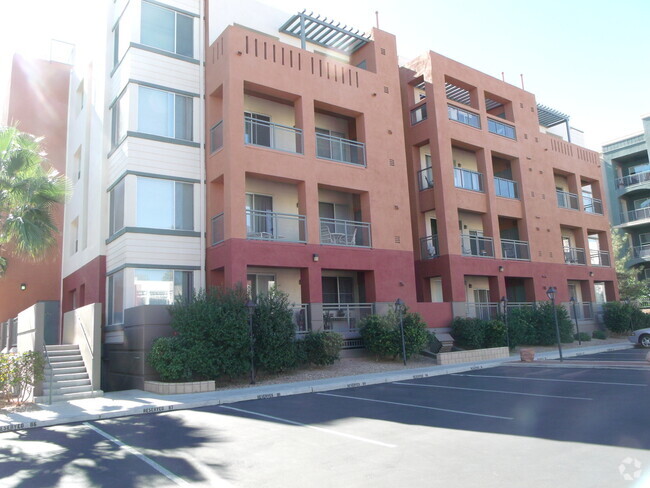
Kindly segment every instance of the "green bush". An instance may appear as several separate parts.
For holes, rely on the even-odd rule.
[[[595,339],[600,339],[602,340],[607,339],[608,335],[606,331],[598,330],[594,330],[592,333],[592,337]]]
[[[505,323],[500,320],[490,320],[485,325],[485,331],[483,348],[504,347],[507,346],[508,342],[507,333]]]
[[[295,326],[293,322],[293,313],[286,293],[273,288],[267,295],[259,296],[253,319],[254,325],[255,349],[255,366],[273,373],[283,372],[295,366],[297,361],[296,348],[294,343],[295,333]]]
[[[557,343],[557,335],[555,326],[554,307],[550,301],[546,301],[537,304],[535,308],[535,315],[536,321],[535,325],[536,335],[536,345],[551,345]],[[568,313],[564,307],[555,305],[555,309],[557,313],[558,326],[560,334],[560,340],[564,343],[569,343],[573,342],[573,325]]]
[[[190,368],[186,359],[185,350],[181,343],[182,341],[177,337],[160,337],[153,342],[151,350],[147,357],[147,361],[155,371],[159,374],[162,381],[173,382],[190,381],[192,378],[192,373]]]
[[[385,316],[371,315],[363,319],[360,324],[360,331],[366,349],[378,357],[391,357],[395,358],[402,355],[402,346],[399,314],[391,310]],[[426,325],[418,314],[409,312],[405,310],[402,317],[404,333],[404,346],[406,358],[423,350],[429,342],[429,334]]]
[[[476,318],[469,318],[455,317],[452,323],[452,329],[451,334],[455,341],[455,345],[463,349],[479,349],[484,348],[486,328],[486,321]]]
[[[634,330],[633,319],[636,314],[634,314],[635,307],[632,303],[616,302],[608,302],[603,305],[603,318],[605,327],[613,333],[624,334]]]
[[[44,379],[44,369],[45,361],[42,353],[32,351],[22,353],[0,354],[0,394],[8,399],[14,398],[18,403],[22,403],[27,400],[35,385]]]
[[[513,309],[508,311],[508,330],[510,342],[510,346],[514,347],[518,345],[534,345],[536,342],[536,320],[534,307],[522,307]]]
[[[299,348],[299,355],[302,348],[306,362],[317,365],[330,365],[340,358],[340,351],[343,345],[343,337],[337,333],[328,331],[310,332],[307,333],[302,341],[303,343]]]
[[[587,333],[583,332],[578,333],[574,334],[574,340],[577,340],[586,342],[591,341],[592,337]]]

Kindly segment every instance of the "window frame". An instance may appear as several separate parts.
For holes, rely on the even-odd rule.
[[[188,231],[193,231],[195,227],[194,222],[194,217],[195,213],[194,208],[194,184],[186,182],[163,178],[159,178],[144,176],[137,176],[136,181],[136,226],[144,228],[157,229]],[[141,198],[140,191],[140,183],[143,179],[160,184],[168,184],[172,185],[172,200],[171,225],[167,227],[154,226],[146,222],[141,222],[140,207]],[[190,194],[189,203],[191,207],[191,216],[188,216],[189,222],[184,221],[186,210],[184,206],[179,213],[182,220],[179,226],[178,191],[178,185],[184,185],[190,189]],[[183,205],[184,200],[182,198],[179,204]]]
[[[188,58],[194,59],[195,46],[194,37],[195,30],[194,19],[193,17],[163,5],[156,4],[146,1],[142,1],[140,27],[140,41],[142,45]],[[146,5],[151,8],[167,11],[173,13],[173,52],[159,45],[155,45],[145,42],[143,34],[145,30],[144,25],[145,21],[144,6]],[[179,16],[190,21],[191,29],[189,41],[188,51],[192,52],[188,55],[179,45],[179,38],[181,37],[179,34]]]
[[[194,142],[194,97],[180,94],[170,90],[142,85],[138,85],[138,132],[155,136],[184,141]],[[158,92],[165,94],[167,98],[166,102],[171,109],[171,120],[166,120],[167,128],[171,128],[171,135],[167,132],[163,134],[145,130],[142,129],[143,122],[142,115],[148,113],[144,110],[142,93],[143,91]],[[179,99],[190,102],[184,105],[189,108],[189,117],[186,117],[187,113],[183,114],[189,123],[189,127],[183,127],[185,133],[182,138],[178,134],[179,116],[178,105]],[[174,98],[170,103],[170,96]],[[188,133],[188,137],[183,137]]]

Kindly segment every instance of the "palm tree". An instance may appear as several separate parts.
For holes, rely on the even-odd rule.
[[[4,274],[7,268],[7,248],[10,244],[14,254],[36,260],[43,257],[46,252],[56,241],[57,229],[53,222],[52,211],[55,204],[63,203],[68,193],[66,179],[55,170],[44,168],[45,155],[40,146],[41,139],[20,131],[14,126],[0,127],[0,277]]]

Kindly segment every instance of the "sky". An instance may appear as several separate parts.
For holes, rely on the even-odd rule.
[[[522,74],[525,89],[535,94],[538,102],[570,115],[572,126],[585,132],[585,146],[599,151],[603,143],[642,131],[641,117],[650,113],[650,2],[645,0],[547,0],[543,2],[527,0],[433,0],[416,2],[411,0],[259,0],[291,13],[306,9],[367,32],[376,24],[375,11],[379,11],[379,28],[396,35],[399,55],[405,61],[431,50],[498,78],[520,87]],[[0,89],[4,90],[12,52],[19,51],[32,56],[49,56],[49,38],[76,44],[88,33],[89,26],[81,20],[104,8],[104,0],[7,0],[0,21]]]

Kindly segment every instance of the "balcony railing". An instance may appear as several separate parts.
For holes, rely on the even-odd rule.
[[[507,309],[509,312],[515,309],[526,308],[531,308],[535,306],[535,302],[512,302],[508,301],[507,304]]]
[[[590,250],[590,261],[591,265],[595,266],[610,267],[611,265],[610,255],[608,251],[596,250]]]
[[[301,129],[295,128],[260,120],[245,115],[245,143],[249,145],[254,145],[287,152],[301,154],[303,153],[303,134]]]
[[[513,199],[518,199],[519,197],[517,183],[516,181],[498,177],[494,177],[496,195],[500,197],[508,198]]]
[[[421,191],[426,189],[433,188],[433,183],[432,168],[433,167],[430,166],[418,171],[418,182],[419,190]]]
[[[210,130],[210,154],[215,152],[223,147],[223,121],[219,121],[218,123],[213,126]]]
[[[305,243],[306,241],[306,217],[302,215],[281,213],[269,211],[261,211],[246,209],[247,239]]]
[[[365,166],[365,144],[361,142],[340,138],[316,132],[316,141],[317,157],[334,161],[357,165],[361,166]]]
[[[454,168],[454,181],[455,187],[473,191],[484,192],[483,177],[481,173],[460,168]]]
[[[592,302],[575,302],[575,312],[574,310],[573,303],[569,302],[565,305],[568,310],[572,320],[576,320],[576,314],[578,320],[588,320],[594,318]]]
[[[427,108],[425,104],[415,108],[410,111],[411,125],[414,125],[422,121],[427,119]]]
[[[567,192],[559,190],[556,190],[557,195],[558,207],[576,210],[579,210],[578,199],[578,195],[574,193]]]
[[[309,304],[295,304],[291,307],[292,313],[292,320],[295,326],[296,330],[296,335],[300,335],[308,333],[311,330],[310,319],[308,311]]]
[[[225,240],[224,231],[224,213],[221,213],[212,218],[211,225],[212,245],[215,245],[224,241]]]
[[[320,243],[326,245],[350,246],[355,247],[371,247],[371,223],[336,219],[320,218]]]
[[[564,258],[566,264],[581,265],[586,265],[585,250],[582,248],[564,247]]]
[[[448,119],[479,129],[481,128],[480,117],[476,114],[448,104]]]
[[[584,211],[588,213],[603,215],[603,209],[602,200],[583,194],[583,203]]]
[[[650,207],[645,207],[621,213],[621,222],[624,223],[631,222],[639,220],[650,219]]]
[[[332,331],[340,333],[346,338],[355,337],[359,337],[359,324],[362,319],[374,313],[374,307],[372,303],[340,303],[336,304],[323,304],[323,329],[327,331]]]
[[[488,118],[488,131],[491,133],[509,138],[515,140],[516,140],[516,134],[515,127],[505,123]]]
[[[476,318],[484,320],[492,320],[497,318],[500,312],[501,305],[500,302],[466,302],[466,317],[471,318]]]
[[[438,235],[434,235],[421,238],[420,239],[421,260],[426,260],[435,258],[439,256],[438,239]]]
[[[463,255],[470,256],[486,257],[493,258],[494,256],[494,252],[493,239],[490,237],[486,237],[468,234],[461,234],[461,251]]]
[[[515,240],[505,239],[501,239],[502,255],[503,259],[510,260],[530,260],[529,243],[526,241]]]
[[[650,244],[644,244],[646,245],[637,246],[633,247],[633,257],[639,259],[650,259]]]
[[[616,179],[616,188],[624,188],[638,184],[650,181],[650,170],[629,175]]]

